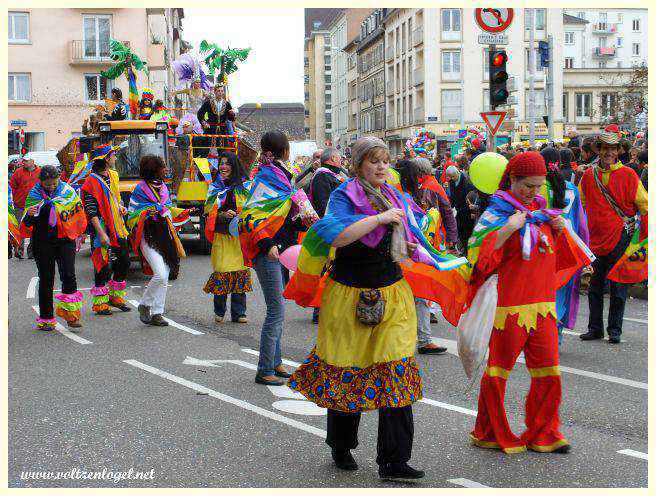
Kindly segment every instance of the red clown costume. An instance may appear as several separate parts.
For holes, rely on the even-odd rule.
[[[561,399],[561,379],[558,361],[558,335],[556,323],[556,291],[572,274],[572,270],[589,262],[588,253],[566,231],[558,232],[551,227],[549,219],[560,211],[545,210],[546,201],[538,195],[529,205],[524,205],[509,191],[498,191],[491,199],[490,205],[477,224],[469,244],[469,260],[474,265],[471,282],[473,287],[479,286],[494,273],[498,278],[498,298],[493,330],[490,337],[488,363],[481,381],[477,418],[474,430],[471,434],[472,443],[480,447],[500,449],[506,453],[516,453],[529,449],[540,452],[567,451],[570,445],[560,431],[559,410]],[[513,434],[507,419],[504,402],[507,379],[519,355],[523,350],[531,382],[526,404],[526,430],[520,437]],[[514,156],[508,164],[502,186],[509,177],[547,176],[545,162],[538,152],[527,152]],[[517,210],[527,212],[527,225],[513,232],[499,248],[495,249],[498,235],[510,216]]]

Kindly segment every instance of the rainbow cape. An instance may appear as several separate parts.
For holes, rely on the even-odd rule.
[[[102,227],[107,233],[110,240],[110,246],[119,247],[118,239],[127,239],[128,235],[120,210],[120,200],[102,178],[95,173],[91,173],[82,186],[81,190],[90,194],[97,200],[100,215],[99,220]],[[94,234],[91,238],[91,257],[94,266],[98,272],[109,263],[109,251],[107,246],[103,246],[100,241],[100,237]],[[110,223],[105,221],[111,219]]]
[[[292,206],[292,197],[296,192],[287,176],[277,167],[271,163],[261,163],[253,180],[248,197],[239,216],[239,224],[240,240],[245,262],[249,262],[254,259],[258,252],[257,243],[261,240],[267,238],[273,238],[282,226]]]
[[[39,211],[43,208],[49,208],[49,225],[53,227],[57,226],[58,237],[74,240],[85,232],[87,222],[82,203],[78,195],[70,185],[60,180],[55,190],[52,194],[48,194],[43,188],[39,181],[28,194],[25,204],[25,213],[32,207],[36,207]]]
[[[478,221],[469,240],[468,247],[468,259],[470,263],[470,288],[469,303],[477,291],[485,281],[478,277],[474,269],[478,258],[483,240],[489,235],[506,225],[510,216],[517,211],[527,212],[526,223],[519,231],[522,249],[522,255],[525,260],[529,260],[533,250],[537,245],[540,234],[538,226],[550,220],[551,216],[563,214],[561,210],[546,208],[547,202],[541,195],[535,196],[539,209],[531,211],[505,191],[498,190],[490,199],[489,205]],[[566,222],[566,228],[556,239],[558,256],[556,270],[558,288],[564,286],[581,268],[590,264],[595,258],[585,243]]]
[[[464,277],[467,259],[437,251],[422,232],[422,225],[429,221],[421,210],[409,197],[387,184],[382,184],[381,191],[395,208],[400,208],[405,212],[404,227],[407,241],[418,244],[411,258],[400,263],[403,273],[415,296],[439,303],[446,318],[455,325],[464,305],[467,285]],[[303,241],[298,261],[298,268],[284,292],[284,296],[302,306],[320,306],[322,286],[322,273],[330,256],[332,243],[346,228],[360,220],[377,213],[370,204],[358,179],[351,179],[340,186],[332,193],[325,216],[311,227]],[[380,226],[359,240],[368,246],[377,246],[386,231],[386,227]]]
[[[617,282],[628,284],[641,282],[647,279],[648,275],[648,234],[647,223],[648,217],[640,215],[637,222],[636,227],[629,244],[623,255],[611,269],[608,274],[608,279]]]
[[[89,175],[91,171],[92,162],[89,159],[88,154],[77,154],[74,168],[67,182],[78,192],[81,186]]]
[[[210,184],[204,206],[204,214],[208,216],[205,226],[205,235],[208,241],[212,243],[214,239],[214,230],[218,211],[224,203],[230,190],[234,190],[235,199],[237,207],[237,213],[241,212],[249,194],[249,189],[251,185],[249,180],[237,186],[226,186],[221,178],[221,174],[217,174],[216,179]]]
[[[15,210],[15,206],[13,200],[12,190],[10,185],[8,185],[8,225],[10,240],[15,246],[19,246],[22,240],[22,236],[20,230],[20,224],[16,216]]]

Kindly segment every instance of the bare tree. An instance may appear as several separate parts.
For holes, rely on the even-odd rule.
[[[604,124],[615,123],[632,127],[636,127],[636,117],[644,111],[646,118],[648,103],[648,69],[646,65],[642,64],[633,67],[630,73],[616,73],[609,76],[600,75],[600,80],[612,88],[619,88],[614,92],[603,93],[607,95],[605,103],[602,99],[602,118]]]

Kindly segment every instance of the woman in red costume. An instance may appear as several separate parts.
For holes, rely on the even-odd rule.
[[[468,260],[473,264],[472,283],[475,288],[495,273],[498,278],[498,301],[490,340],[488,365],[481,381],[477,420],[470,440],[479,447],[500,449],[509,454],[527,450],[566,453],[571,446],[561,433],[558,413],[561,400],[561,380],[558,362],[558,337],[555,301],[557,288],[571,278],[572,271],[589,262],[589,254],[578,238],[567,230],[559,211],[546,209],[546,201],[538,194],[546,179],[545,161],[537,151],[515,155],[508,164],[499,189],[491,198],[489,206],[479,220],[470,239]],[[504,406],[504,399],[507,379],[519,355],[523,351],[531,379],[531,384],[526,403],[526,431],[519,437],[513,433],[508,423]]]

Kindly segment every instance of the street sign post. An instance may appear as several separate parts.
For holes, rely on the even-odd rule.
[[[10,123],[11,126],[18,127],[23,127],[27,126],[27,121],[23,120],[11,120]]]
[[[500,111],[492,111],[490,112],[481,112],[480,114],[482,118],[489,130],[491,137],[495,135],[501,126],[506,116],[506,112]]]

